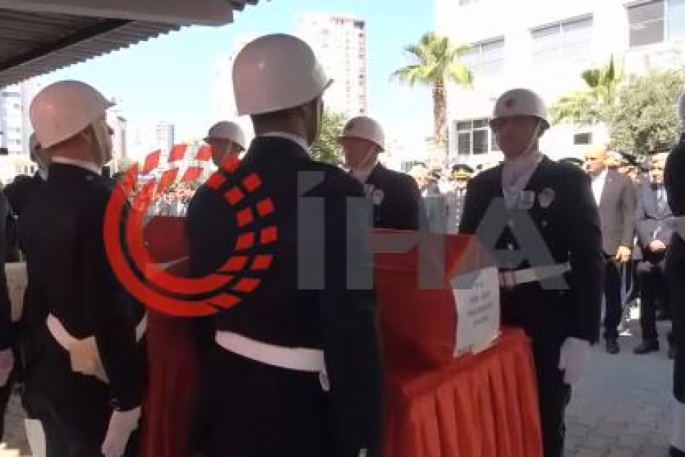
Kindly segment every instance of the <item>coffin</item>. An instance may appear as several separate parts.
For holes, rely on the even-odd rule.
[[[431,370],[451,362],[455,357],[487,347],[498,335],[500,326],[499,313],[499,288],[497,270],[491,256],[475,237],[462,235],[423,234],[420,243],[405,252],[387,252],[394,236],[419,235],[414,232],[375,230],[373,244],[375,286],[378,298],[380,323],[385,364],[388,370],[399,371]]]

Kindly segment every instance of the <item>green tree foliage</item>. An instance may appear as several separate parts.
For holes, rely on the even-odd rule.
[[[552,106],[550,111],[552,123],[570,122],[579,125],[593,125],[606,121],[609,111],[615,102],[618,89],[622,79],[621,70],[616,66],[612,55],[608,64],[604,67],[585,70],[580,76],[588,88],[561,98]]]
[[[448,155],[447,102],[447,84],[452,83],[470,88],[473,81],[473,73],[460,61],[460,57],[470,49],[466,46],[458,46],[451,42],[448,37],[437,34],[433,32],[428,32],[421,37],[418,43],[406,46],[404,49],[414,63],[397,70],[391,76],[410,86],[419,85],[429,86],[433,101],[434,131],[435,141],[443,157],[440,157],[441,162],[446,164]]]
[[[685,76],[681,71],[670,70],[650,73],[646,76],[633,78],[620,88],[617,94],[616,103],[608,110],[607,123],[614,146],[626,151],[630,151],[637,156],[645,156],[666,150],[673,146],[679,132],[675,106],[678,95],[685,85]]]
[[[337,141],[338,136],[342,130],[346,121],[343,115],[326,110],[323,116],[323,120],[320,134],[317,140],[310,149],[313,159],[335,165],[341,165],[343,161],[342,153]]]

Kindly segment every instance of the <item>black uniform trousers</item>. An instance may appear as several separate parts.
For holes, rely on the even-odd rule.
[[[502,305],[502,324],[523,328],[531,340],[535,366],[540,418],[543,437],[544,457],[563,457],[565,432],[564,414],[571,397],[571,387],[564,382],[564,373],[558,368],[561,346],[567,336],[564,327],[566,322],[565,313],[569,306],[568,293],[559,291],[539,291],[535,284],[517,286],[513,289],[501,289]]]
[[[215,344],[207,356],[200,386],[197,414],[193,423],[193,447],[199,451],[203,457],[357,457],[359,450],[344,450],[336,446],[332,438],[333,424],[322,422],[329,400],[328,394],[323,390],[317,373],[301,372],[268,365],[248,359],[228,351]],[[232,392],[243,392],[237,396]]]
[[[532,340],[532,346],[536,371],[540,417],[543,436],[544,457],[563,457],[565,433],[566,428],[564,418],[565,410],[571,398],[571,387],[564,382],[562,371],[558,369],[561,341],[556,338]]]
[[[656,341],[658,337],[656,326],[656,318],[657,310],[664,306],[668,306],[668,289],[665,276],[665,259],[663,254],[649,254],[645,253],[645,260],[638,263],[638,272],[641,284],[640,301],[640,323],[643,341]]]
[[[604,285],[605,308],[604,317],[604,337],[613,339],[618,338],[618,327],[621,321],[623,310],[623,305],[621,295],[622,281],[621,264],[614,260],[613,257],[607,257],[605,270]]]
[[[673,342],[676,351],[674,363],[673,388],[673,392],[676,399],[681,403],[685,403],[685,280],[685,242],[678,240],[675,235],[673,241],[669,247],[666,262],[666,273],[669,286],[669,302],[671,306],[671,310],[673,326]]]
[[[41,422],[45,433],[47,457],[87,457],[102,456],[101,449],[113,410],[110,404],[110,393],[107,385],[93,377],[71,372],[69,354],[53,340],[47,342],[40,357],[35,360],[26,373],[24,402],[30,414]],[[133,433],[129,441],[124,457],[135,457],[138,453],[137,433]]]

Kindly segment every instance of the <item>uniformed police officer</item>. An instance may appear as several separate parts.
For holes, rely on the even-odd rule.
[[[539,138],[549,126],[544,103],[538,95],[527,89],[515,89],[505,93],[497,100],[490,126],[505,157],[504,164],[480,173],[469,182],[460,232],[477,235],[483,243],[491,248],[499,264],[502,290],[502,320],[504,324],[522,327],[531,338],[536,367],[545,457],[559,457],[563,455],[564,431],[564,410],[570,398],[571,386],[582,374],[589,355],[589,346],[598,340],[603,260],[599,220],[588,177],[577,167],[553,162],[540,152],[538,146]]]
[[[225,286],[220,297],[207,300],[220,306],[240,299],[234,308],[220,311],[213,320],[214,342],[207,357],[200,389],[199,415],[193,437],[205,457],[302,457],[379,455],[382,417],[381,398],[381,371],[373,290],[351,290],[348,285],[348,271],[372,277],[370,248],[353,249],[360,261],[348,266],[348,250],[371,233],[370,217],[350,218],[346,210],[355,197],[369,213],[361,184],[338,168],[311,160],[308,151],[321,128],[324,92],[331,83],[307,43],[290,35],[276,34],[261,37],[247,44],[236,57],[232,71],[238,114],[251,116],[256,136],[237,170],[218,179],[200,189],[191,202],[188,217],[191,274],[198,277],[212,274],[232,256],[246,256],[263,265],[252,269],[261,283],[250,292]],[[254,216],[246,220],[237,216],[247,210]],[[251,247],[241,247],[249,236],[254,241]]]
[[[35,98],[30,107],[30,117],[39,142],[51,158],[47,182],[36,191],[21,216],[20,235],[26,254],[29,286],[25,314],[31,337],[36,339],[26,355],[25,378],[27,401],[32,413],[41,421],[45,432],[48,457],[90,457],[103,454],[108,457],[136,454],[134,439],[129,439],[139,423],[142,389],[141,367],[143,351],[135,340],[141,337],[145,324],[143,309],[133,303],[115,277],[106,256],[103,235],[105,209],[112,191],[112,182],[100,175],[102,166],[112,158],[111,130],[106,121],[106,111],[112,104],[90,85],[77,81],[61,81],[45,87]]]
[[[245,135],[241,127],[234,122],[226,121],[220,121],[212,126],[204,140],[211,148],[212,161],[218,167],[222,167],[228,159],[238,159],[240,155],[245,149],[246,144],[245,139]]]
[[[669,206],[676,220],[675,232],[669,247],[666,262],[666,276],[668,283],[673,326],[673,334],[675,351],[674,364],[674,383],[673,390],[675,402],[674,432],[671,441],[671,457],[685,457],[685,286],[682,281],[685,276],[685,90],[678,97],[677,111],[682,133],[678,144],[669,155],[664,172],[664,184],[667,194]]]
[[[368,116],[357,116],[348,121],[339,136],[338,140],[343,149],[346,165],[349,169],[351,175],[364,185],[365,193],[372,203],[374,210],[374,227],[381,228],[402,230],[418,230],[420,222],[420,216],[423,212],[420,193],[415,181],[408,175],[385,168],[378,160],[378,155],[385,150],[385,136],[382,128],[378,122]]]
[[[451,177],[453,181],[454,188],[447,193],[448,214],[447,233],[457,233],[463,212],[463,208],[466,196],[466,192],[468,181],[472,177],[474,172],[473,168],[465,164],[455,164],[452,168],[452,172]]]

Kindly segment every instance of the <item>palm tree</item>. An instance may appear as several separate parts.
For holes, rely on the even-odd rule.
[[[459,61],[460,57],[470,49],[466,46],[456,46],[448,38],[429,31],[421,37],[418,43],[406,46],[404,50],[413,59],[413,63],[397,70],[392,74],[392,78],[396,78],[402,83],[412,86],[417,84],[429,86],[432,91],[435,141],[443,157],[440,158],[442,163],[447,164],[448,148],[446,84],[451,82],[463,86],[470,87],[473,81],[473,74],[464,64]]]
[[[561,98],[551,109],[552,123],[569,121],[578,125],[593,125],[606,120],[607,110],[615,102],[617,89],[622,79],[621,71],[616,66],[612,55],[608,64],[604,67],[585,70],[580,76],[587,85],[586,89]]]

